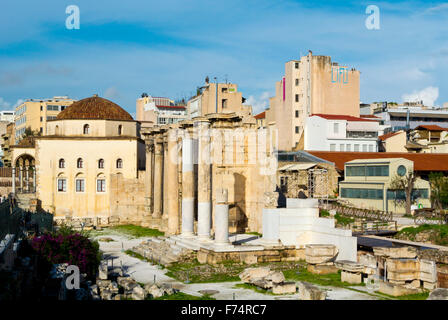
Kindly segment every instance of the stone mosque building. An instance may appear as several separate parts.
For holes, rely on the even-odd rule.
[[[35,159],[35,193],[31,194],[42,209],[52,212],[57,222],[70,222],[75,225],[96,226],[130,223],[157,228],[169,234],[196,233],[205,238],[210,237],[214,229],[214,211],[218,190],[226,189],[229,207],[229,231],[261,231],[265,192],[275,190],[276,160],[274,150],[276,135],[268,129],[257,129],[256,119],[242,117],[234,113],[224,114],[210,114],[173,124],[142,129],[129,113],[113,102],[95,95],[74,103],[59,114],[55,120],[47,121],[47,135],[35,137],[34,150],[27,150]],[[13,162],[24,155],[17,149]]]

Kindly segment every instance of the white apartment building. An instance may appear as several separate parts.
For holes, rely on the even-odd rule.
[[[378,134],[380,128],[379,121],[343,115],[334,115],[314,114],[307,118],[305,124],[305,135],[304,148],[308,151],[336,151],[359,152],[378,152],[377,144]]]
[[[14,122],[15,118],[15,111],[1,111],[0,114],[0,121]]]

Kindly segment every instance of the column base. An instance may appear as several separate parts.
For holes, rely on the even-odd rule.
[[[180,237],[185,238],[191,239],[196,237],[195,236],[193,232],[183,232],[185,233],[181,233]]]

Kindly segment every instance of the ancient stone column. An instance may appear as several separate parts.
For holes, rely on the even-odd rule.
[[[146,158],[145,181],[145,205],[147,214],[152,214],[153,206],[153,177],[152,179],[154,169],[153,166],[154,144],[153,140],[151,140],[146,142]]]
[[[167,205],[168,223],[168,227],[167,234],[169,235],[178,234],[179,218],[179,207],[178,168],[178,156],[177,133],[177,129],[174,128],[169,130],[167,139],[167,179],[164,181],[167,185]]]
[[[163,180],[162,187],[162,216],[164,219],[168,219],[168,215],[169,211],[168,206],[168,196],[169,198],[168,192],[169,194],[168,187],[168,179],[170,178],[170,174],[168,171],[168,161],[169,163],[168,154],[168,149],[167,134],[164,135],[163,150],[163,175],[162,182]]]
[[[229,215],[228,194],[228,190],[219,188],[216,192],[215,218],[215,245],[224,245],[229,244]]]
[[[198,127],[198,237],[202,240],[206,240],[210,239],[211,223],[211,184],[210,145],[210,141],[209,122],[205,119],[203,120],[199,120]]]
[[[182,236],[187,237],[192,237],[194,230],[194,173],[193,154],[194,150],[193,143],[193,138],[190,136],[185,136],[182,140]]]
[[[36,167],[33,167],[33,192],[36,193],[36,188],[37,184],[36,179]]]
[[[12,193],[15,194],[16,182],[16,167],[12,167]]]
[[[23,168],[21,165],[19,168],[19,174],[20,188],[20,192],[23,193]]]
[[[162,179],[163,159],[162,140],[158,137],[155,142],[154,177],[154,192],[153,196],[154,200],[153,209],[153,218],[160,218],[162,211],[162,183],[163,183]]]
[[[26,166],[25,170],[26,176],[25,174],[26,179],[25,177],[26,181],[26,192],[29,192],[30,191],[29,186],[29,166]]]

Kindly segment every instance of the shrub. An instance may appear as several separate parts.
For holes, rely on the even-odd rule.
[[[33,239],[32,246],[41,257],[52,264],[67,263],[70,265],[75,265],[79,267],[81,273],[87,273],[89,278],[94,278],[101,259],[98,243],[90,241],[87,237],[73,231],[69,232],[67,228],[63,228],[62,232],[48,233]]]

